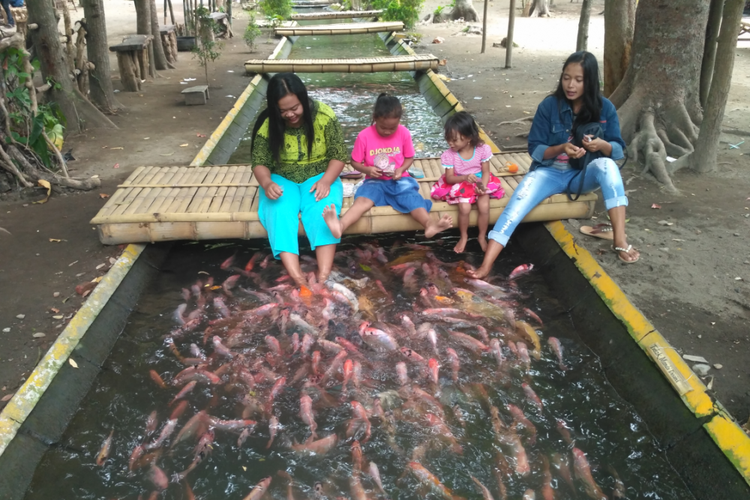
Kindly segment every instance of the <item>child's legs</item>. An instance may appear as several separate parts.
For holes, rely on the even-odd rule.
[[[485,194],[477,197],[478,220],[477,224],[480,238],[485,236],[487,232],[489,216],[489,195]]]
[[[273,173],[270,178],[283,189],[283,194],[276,200],[269,199],[262,188],[260,188],[260,198],[258,211],[261,224],[267,230],[270,244],[274,257],[278,259],[283,252],[287,252],[296,256],[299,252],[298,241],[300,203],[300,186],[295,183]]]
[[[363,214],[369,210],[374,206],[374,202],[370,199],[365,197],[358,197],[344,215],[340,219],[342,230],[342,232],[361,218]]]
[[[341,238],[335,238],[332,234],[321,214],[326,206],[331,204],[335,205],[337,212],[341,210],[343,195],[343,187],[341,181],[338,179],[331,185],[329,195],[318,201],[315,200],[315,192],[311,193],[309,192],[313,184],[321,178],[324,174],[320,174],[303,182],[300,187],[302,222],[304,228],[312,249],[322,245],[326,245],[337,244]]]
[[[526,215],[544,199],[554,194],[564,192],[567,187],[567,180],[570,176],[551,167],[540,167],[524,176],[522,182],[518,185],[505,208],[492,229],[487,236],[504,247],[517,226]]]
[[[462,240],[467,238],[469,219],[472,206],[468,203],[461,202],[458,204],[459,214],[458,219],[460,232]]]

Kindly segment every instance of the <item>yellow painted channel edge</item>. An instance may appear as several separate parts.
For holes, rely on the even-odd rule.
[[[68,360],[80,341],[139,257],[145,248],[145,244],[132,244],[127,246],[121,255],[90,295],[86,301],[52,345],[26,381],[0,413],[0,455],[2,455],[22,425],[63,365]]]
[[[588,251],[576,244],[572,234],[568,232],[560,221],[545,223],[546,228],[616,317],[624,324],[633,339],[657,366],[687,406],[697,418],[713,417],[704,427],[717,445],[743,476],[746,482],[750,485],[750,437],[740,427],[727,416],[719,403],[715,403],[707,393],[704,385],[683,359],[645,316],[630,302],[628,298]]]

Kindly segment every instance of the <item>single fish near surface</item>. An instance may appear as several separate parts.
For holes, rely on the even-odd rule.
[[[177,419],[169,419],[165,424],[160,434],[155,441],[150,444],[144,446],[144,451],[146,451],[157,448],[161,447],[165,441],[169,438],[174,431],[176,427],[177,423]]]
[[[148,437],[154,433],[158,424],[158,414],[156,410],[154,410],[148,415],[146,422],[145,433],[145,437]]]
[[[596,483],[592,476],[589,464],[584,453],[579,448],[574,448],[572,452],[574,459],[574,468],[576,476],[583,484],[586,493],[592,500],[608,500],[608,498]]]
[[[524,392],[528,400],[537,407],[540,413],[543,411],[543,405],[542,401],[528,383],[524,382],[521,385]]]
[[[492,338],[489,343],[490,350],[497,362],[498,368],[502,368],[505,360],[500,343],[500,341],[496,338]]]
[[[451,348],[447,348],[446,352],[451,368],[453,382],[457,382],[460,368],[460,361],[458,355],[455,350]]]
[[[360,362],[355,360],[353,364],[352,375],[352,382],[355,388],[359,389],[362,382],[362,366]]]
[[[332,434],[324,438],[301,444],[292,445],[292,450],[299,453],[303,453],[321,455],[326,453],[332,449],[338,442],[338,438],[336,434]]]
[[[269,419],[268,428],[269,426],[269,432],[270,438],[265,448],[269,450],[280,428],[280,424],[277,417],[273,414]]]
[[[467,334],[461,332],[450,330],[449,332],[452,338],[458,343],[462,346],[466,348],[479,355],[483,352],[488,351],[490,348],[479,340]]]
[[[222,263],[220,266],[220,269],[225,270],[226,270],[233,266],[236,254],[234,254],[228,258],[224,261]]]
[[[178,393],[169,404],[170,406],[179,400],[183,398],[193,390],[197,384],[197,381],[193,380],[185,385]]]
[[[556,419],[556,427],[558,432],[566,443],[570,446],[574,446],[575,442],[572,437],[569,429],[566,422],[561,419]]]
[[[494,500],[494,499],[491,493],[488,488],[483,485],[478,479],[473,476],[469,475],[475,484],[482,495],[483,499],[484,500]]]
[[[266,477],[259,482],[253,489],[243,500],[260,500],[268,489],[272,481],[272,477]]]
[[[558,362],[558,366],[562,371],[566,371],[567,367],[563,360],[563,348],[558,338],[554,337],[548,337],[548,343],[550,347],[555,354],[557,358]]]
[[[108,458],[111,451],[113,438],[114,429],[112,429],[108,437],[104,440],[96,459],[96,466],[103,466]]]
[[[316,432],[317,428],[317,423],[315,422],[313,409],[312,406],[312,399],[308,394],[303,392],[300,398],[300,416],[303,422],[309,426],[311,433],[311,437],[313,440],[317,438]]]
[[[215,335],[212,339],[212,343],[214,348],[214,352],[220,355],[231,359],[234,357],[234,353],[227,347],[223,344],[219,336]]]
[[[352,309],[353,314],[359,311],[359,303],[355,294],[350,290],[344,286],[338,283],[333,282],[329,280],[326,282],[326,286],[330,289],[337,292],[346,299],[346,301]],[[333,297],[336,297],[335,293]]]
[[[524,321],[518,320],[516,322],[516,329],[521,336],[525,336],[531,343],[533,346],[532,354],[537,360],[541,359],[541,345],[539,337],[534,328]]]
[[[356,473],[360,472],[364,472],[363,468],[364,462],[364,458],[362,450],[359,441],[354,440],[351,447],[352,459],[353,471]]]
[[[523,264],[518,266],[512,271],[508,277],[508,280],[513,280],[533,270],[534,266],[533,264]]]
[[[428,492],[433,494],[439,498],[446,500],[454,500],[454,497],[450,489],[443,485],[441,481],[431,472],[419,463],[412,461],[407,464],[407,471],[414,475],[417,480]]]
[[[302,338],[301,347],[301,352],[304,356],[309,355],[310,350],[315,343],[315,338],[309,334],[305,333]]]
[[[552,465],[555,469],[560,477],[564,480],[572,492],[575,494],[577,490],[574,485],[572,476],[567,457],[562,455],[558,453],[553,453],[551,456],[552,461]]]
[[[169,483],[169,479],[162,469],[161,469],[152,462],[148,477],[155,488],[160,491],[167,489]]]
[[[549,459],[544,455],[542,455],[542,461],[543,465],[542,474],[542,487],[541,489],[543,500],[554,500],[554,491],[551,485],[552,477],[550,470]]]
[[[530,370],[531,359],[530,358],[526,344],[523,342],[517,342],[516,345],[518,352],[518,356],[520,360],[524,365],[526,372]]]
[[[359,478],[359,474],[355,472],[355,473],[350,476],[349,482],[350,488],[350,492],[352,500],[367,500],[368,498],[364,488],[361,483]]]
[[[218,312],[221,317],[226,319],[231,317],[231,312],[225,302],[223,297],[218,296],[213,299],[213,303],[214,309]]]
[[[536,499],[536,495],[533,489],[527,489],[524,493],[522,497],[522,500],[534,500]]]
[[[405,347],[398,349],[402,355],[409,361],[413,363],[423,364],[427,361],[421,355],[412,349]]]
[[[431,382],[436,385],[439,385],[439,368],[440,366],[438,361],[434,358],[430,358],[428,362],[428,370],[430,377]]]
[[[203,435],[207,431],[209,423],[209,416],[205,410],[201,410],[188,421],[178,434],[172,443],[170,448],[173,448],[181,442],[194,437]]]
[[[406,363],[402,362],[398,362],[395,367],[398,381],[401,386],[405,386],[409,384],[409,380],[407,367]]]
[[[364,329],[362,337],[365,342],[373,348],[377,350],[386,350],[390,351],[397,350],[399,347],[395,339],[388,333],[382,330],[370,327]]]
[[[165,389],[168,387],[162,378],[156,371],[152,369],[152,370],[148,371],[151,378],[160,388]]]
[[[541,326],[543,326],[543,322],[541,319],[535,312],[528,308],[524,308],[523,312],[531,319],[536,322]]]
[[[525,415],[522,410],[515,405],[511,404],[508,404],[508,409],[516,422],[520,424],[526,431],[529,435],[529,438],[528,442],[533,445],[536,441],[536,437],[537,433],[536,428],[533,424]]]
[[[231,297],[232,295],[231,291],[236,285],[238,281],[241,276],[240,274],[236,274],[229,277],[222,283],[221,288],[225,294]]]
[[[270,352],[277,356],[282,356],[282,350],[279,342],[276,337],[269,335],[264,336],[264,341],[269,349]]]
[[[372,461],[369,464],[369,475],[370,475],[380,491],[385,495],[386,493],[383,487],[382,482],[378,468],[377,464]]]

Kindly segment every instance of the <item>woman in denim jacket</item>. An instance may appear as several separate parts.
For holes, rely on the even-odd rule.
[[[569,165],[569,159],[581,159],[587,152],[601,153],[601,157],[589,163],[584,175],[582,192],[589,192],[601,187],[605,205],[610,217],[613,235],[613,249],[624,263],[635,263],[639,258],[639,252],[627,243],[625,232],[625,208],[628,203],[618,165],[613,161],[623,158],[624,141],[621,137],[618,118],[614,105],[600,94],[598,65],[595,56],[587,51],[572,53],[565,62],[557,89],[538,106],[528,138],[528,150],[533,160],[529,172],[518,186],[488,237],[490,241],[481,267],[471,274],[478,279],[488,275],[494,262],[506,245],[512,233],[524,217],[539,203],[550,196],[577,190],[580,183],[580,170]],[[583,147],[577,147],[571,142],[577,127],[597,122],[601,125],[602,138],[584,136]]]

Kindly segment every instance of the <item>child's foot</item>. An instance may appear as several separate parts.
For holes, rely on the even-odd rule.
[[[486,237],[486,235],[480,234],[478,237],[478,241],[483,252],[486,252],[488,244]]]
[[[446,214],[444,215],[436,222],[431,219],[425,229],[425,238],[431,238],[438,233],[452,227],[452,217]]]
[[[323,217],[334,238],[341,238],[343,230],[342,229],[341,223],[337,215],[335,205],[325,206],[323,213]]]
[[[467,236],[462,235],[457,243],[454,248],[454,252],[459,254],[464,252],[466,244],[467,244]]]

